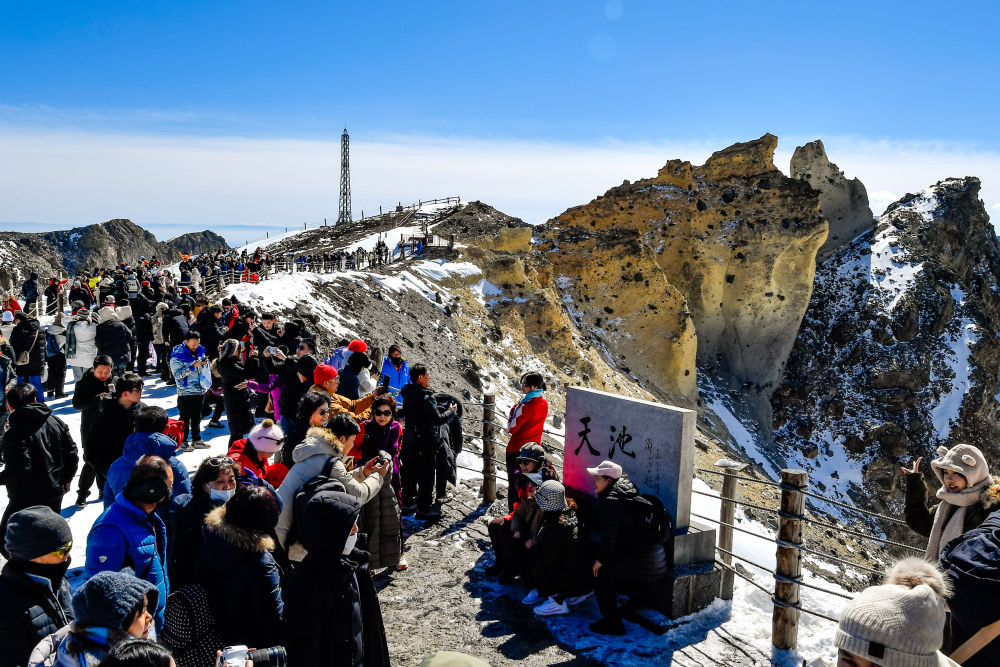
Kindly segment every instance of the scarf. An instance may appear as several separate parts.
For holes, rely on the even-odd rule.
[[[516,405],[520,405],[525,403],[535,398],[541,397],[543,394],[543,389],[536,389],[529,392],[522,397]]]
[[[959,536],[965,532],[965,518],[969,507],[979,503],[981,494],[993,483],[992,477],[988,477],[973,486],[958,492],[949,492],[945,486],[939,488],[936,495],[942,502],[936,508],[925,555],[928,560],[936,563],[939,559],[941,549],[951,540]]]

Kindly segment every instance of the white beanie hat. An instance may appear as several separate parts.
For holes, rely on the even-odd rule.
[[[254,427],[248,435],[248,439],[256,450],[260,453],[267,454],[273,454],[279,447],[280,443],[285,437],[281,428],[272,419],[265,419],[262,423]]]
[[[6,323],[13,322],[14,319],[12,311],[4,311],[2,315],[2,321]]]
[[[899,561],[887,572],[885,584],[867,588],[843,608],[835,638],[835,646],[853,655],[866,659],[884,667],[938,667],[946,615],[944,597],[949,594],[949,586],[937,565],[916,557]]]

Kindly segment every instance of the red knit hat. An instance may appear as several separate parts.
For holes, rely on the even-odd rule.
[[[347,347],[348,351],[364,353],[368,350],[368,345],[364,341],[360,339],[355,339],[350,342]]]
[[[314,383],[318,385],[322,385],[338,376],[338,372],[334,367],[327,364],[318,364],[313,373]]]

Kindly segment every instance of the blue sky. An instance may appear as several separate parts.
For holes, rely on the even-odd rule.
[[[453,194],[485,199],[532,221],[543,220],[626,179],[647,176],[669,158],[702,159],[713,150],[771,131],[781,138],[782,169],[796,143],[823,137],[833,160],[884,199],[918,189],[963,169],[983,178],[988,207],[1000,203],[1000,129],[996,80],[1000,58],[993,34],[1000,11],[988,3],[904,3],[590,2],[392,2],[362,3],[185,2],[4,3],[0,4],[0,140],[15,148],[0,153],[0,228],[63,227],[126,216],[160,234],[209,225],[242,235],[336,215],[336,143],[345,124],[350,128],[358,171],[353,181],[355,211],[404,199]]]

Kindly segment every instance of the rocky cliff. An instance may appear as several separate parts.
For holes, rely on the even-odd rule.
[[[837,250],[818,270],[814,292],[781,386],[773,398],[776,450],[826,485],[858,499],[869,498],[884,510],[899,502],[900,464],[919,456],[932,457],[935,446],[967,441],[983,449],[994,464],[1000,449],[1000,403],[996,400],[1000,373],[1000,244],[979,195],[980,183],[977,178],[947,179],[917,194],[908,194],[882,214],[874,231]]]
[[[874,229],[875,221],[870,208],[866,189],[859,179],[848,180],[840,169],[828,159],[822,140],[817,140],[796,148],[791,159],[790,172],[793,177],[807,182],[820,193],[820,210],[829,223],[829,236],[818,252],[817,259],[821,262],[828,258],[835,250],[865,232]]]
[[[778,138],[767,134],[758,140],[737,144],[713,154],[703,166],[672,159],[654,177],[616,187],[586,205],[571,208],[536,230],[539,243],[531,260],[541,288],[557,292],[579,335],[592,341],[608,359],[654,391],[693,402],[697,396],[697,369],[722,379],[727,386],[744,392],[764,419],[769,418],[768,399],[777,384],[811,294],[816,252],[827,237],[827,224],[819,210],[819,193],[806,182],[784,176],[772,163]]]
[[[151,257],[157,256],[167,262],[173,261],[177,250],[196,253],[227,246],[223,238],[210,231],[182,235],[165,243],[159,243],[154,235],[126,219],[114,219],[106,222],[68,230],[38,233],[0,232],[0,287],[5,288],[13,281],[22,280],[33,271],[44,277],[61,271],[64,275],[71,275],[78,270],[112,266],[121,261],[135,261],[141,256]]]

